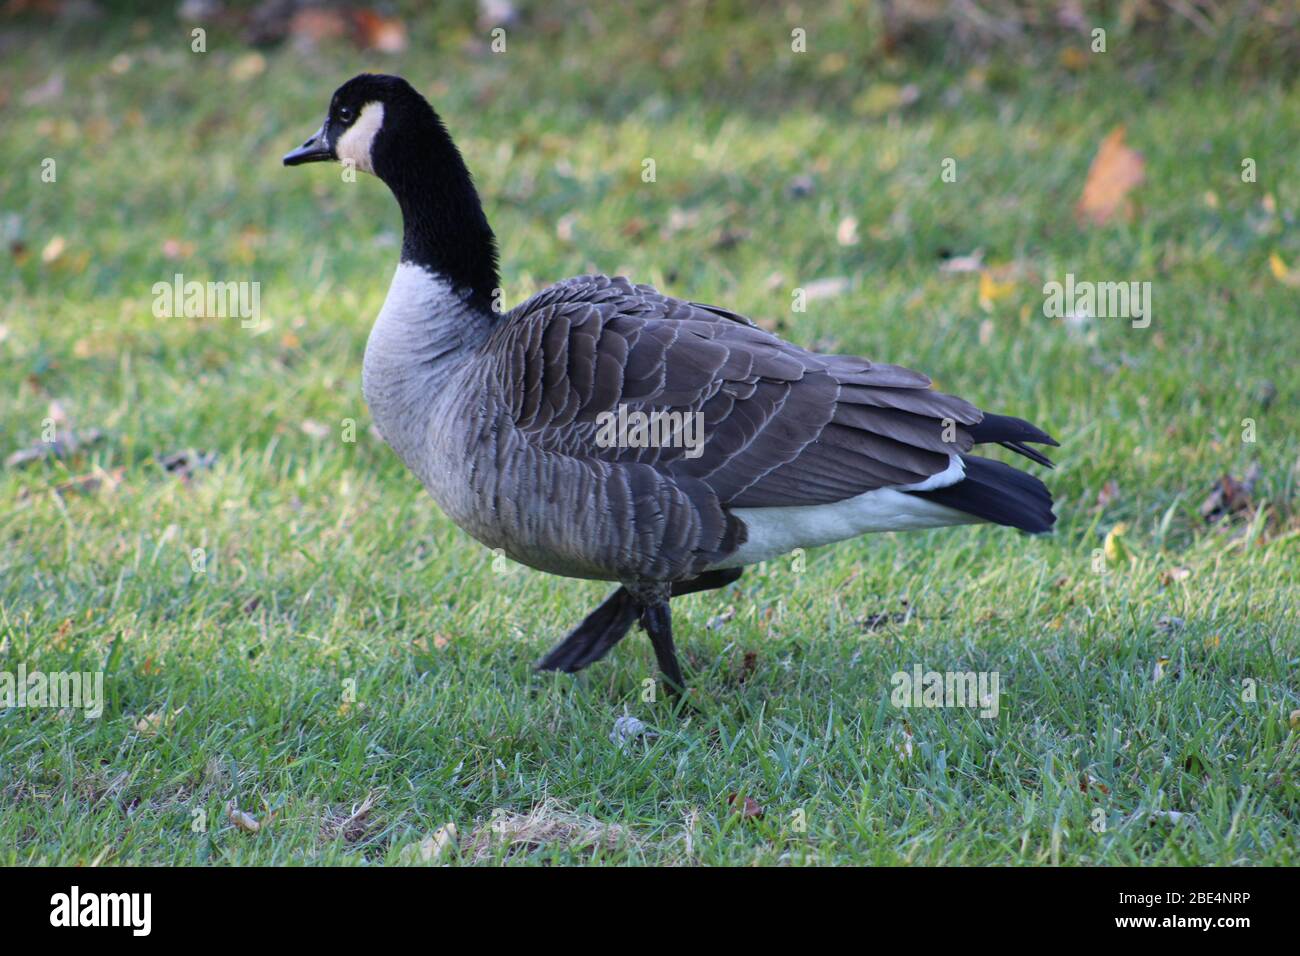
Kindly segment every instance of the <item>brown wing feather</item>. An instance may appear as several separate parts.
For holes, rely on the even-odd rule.
[[[726,508],[825,504],[885,486],[916,483],[949,467],[950,455],[972,447],[968,427],[980,422],[983,413],[963,400],[930,390],[930,380],[917,372],[856,357],[814,354],[785,342],[731,311],[671,298],[622,278],[584,275],[547,289],[509,314],[486,346],[511,418],[526,443],[546,455],[572,459],[584,480],[604,482],[602,498],[616,503],[612,521],[624,523],[627,561],[667,563],[683,498],[696,513],[690,520],[693,538],[678,543],[699,556],[740,544]],[[596,438],[600,416],[624,404],[631,411],[703,412],[703,450],[694,458],[682,447],[648,448],[601,447]]]
[[[649,287],[604,277],[580,277],[543,292],[510,315],[510,335],[497,338],[518,425],[535,441],[557,453],[615,463],[640,460],[667,475],[699,478],[725,505],[755,507],[828,503],[884,486],[918,482],[948,467],[950,454],[970,450],[973,441],[966,427],[978,423],[983,414],[964,400],[930,390],[928,378],[917,372],[856,357],[817,355],[785,342],[731,312],[660,295]],[[623,404],[631,411],[704,412],[703,454],[689,459],[684,448],[641,449],[597,446],[595,439],[597,417]],[[523,354],[523,367],[504,360]]]

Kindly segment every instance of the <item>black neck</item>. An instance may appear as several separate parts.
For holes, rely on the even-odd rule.
[[[463,291],[476,308],[491,312],[499,285],[496,243],[470,175],[460,154],[431,108],[419,124],[405,127],[386,144],[386,161],[375,170],[394,193],[402,212],[404,224],[402,261],[414,263],[446,278],[459,291]]]

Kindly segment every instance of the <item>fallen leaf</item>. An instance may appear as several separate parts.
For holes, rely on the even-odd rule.
[[[261,825],[256,818],[241,809],[240,810],[233,801],[227,804],[227,815],[229,820],[237,829],[250,834],[255,834],[260,831]]]
[[[978,300],[980,307],[987,311],[991,311],[997,302],[1008,297],[1014,293],[1016,286],[1015,281],[998,281],[987,268],[980,272]]]
[[[761,819],[765,813],[764,808],[754,799],[746,795],[742,796],[736,793],[732,793],[727,798],[727,804],[744,819]]]
[[[738,682],[743,683],[751,677],[757,669],[759,656],[757,652],[752,650],[746,650],[743,655],[740,672],[738,676]]]
[[[1104,225],[1117,218],[1130,219],[1133,213],[1129,193],[1145,179],[1145,161],[1141,154],[1125,145],[1125,127],[1121,125],[1111,131],[1102,142],[1088,170],[1083,193],[1075,208],[1076,217],[1082,222],[1093,225]]]
[[[169,713],[165,712],[154,712],[145,715],[135,722],[134,729],[139,733],[146,736],[155,736],[169,724],[173,718],[181,713],[184,708],[179,708]]]
[[[1108,531],[1104,540],[1103,553],[1108,564],[1115,564],[1126,558],[1133,559],[1123,542],[1123,538],[1128,529],[1127,523],[1121,521]]]
[[[363,49],[373,50],[384,53],[401,53],[407,48],[407,32],[403,21],[394,17],[385,17],[372,10],[367,9],[354,12],[354,20],[358,45]]]
[[[1187,568],[1179,566],[1162,571],[1160,577],[1161,584],[1167,586],[1173,583],[1180,582],[1189,578],[1192,572]]]
[[[1162,656],[1156,659],[1153,669],[1153,682],[1158,682],[1164,679],[1171,659],[1166,656]]]
[[[1250,467],[1244,479],[1239,480],[1228,474],[1223,475],[1216,483],[1211,492],[1200,506],[1199,512],[1207,523],[1213,523],[1223,518],[1238,514],[1253,515],[1252,493],[1261,473],[1257,463]]]
[[[1285,262],[1277,252],[1272,252],[1269,257],[1270,271],[1276,279],[1286,285],[1294,287],[1300,286],[1300,271],[1295,272],[1291,271]]]
[[[435,863],[452,847],[457,844],[458,832],[454,823],[449,822],[419,843],[406,846],[400,855],[400,861],[406,864],[415,862],[416,856],[422,863]]]
[[[1062,49],[1059,55],[1059,63],[1066,69],[1072,71],[1082,70],[1089,63],[1089,54],[1075,46],[1069,46]]]
[[[1080,790],[1086,794],[1090,789],[1097,789],[1104,794],[1109,794],[1110,790],[1105,784],[1098,780],[1090,774],[1085,772],[1081,774],[1080,783]]]

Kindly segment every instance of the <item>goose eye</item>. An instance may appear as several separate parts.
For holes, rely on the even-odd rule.
[[[340,123],[346,125],[351,123],[353,119],[353,110],[348,107],[340,107],[337,112],[337,116]]]

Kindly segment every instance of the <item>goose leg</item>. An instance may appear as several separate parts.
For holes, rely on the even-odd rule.
[[[559,670],[569,673],[577,672],[601,658],[624,637],[637,618],[638,608],[631,594],[620,586],[563,641],[549,652],[535,667],[539,670]]]
[[[539,670],[559,670],[570,673],[577,672],[605,656],[627,633],[631,626],[642,613],[642,606],[625,587],[619,587],[562,642],[550,651],[535,667]],[[725,587],[739,578],[743,572],[742,567],[705,572],[694,578],[672,583],[669,596],[674,597]],[[669,646],[671,650],[671,630],[669,625]]]
[[[640,624],[651,640],[660,669],[666,679],[670,692],[681,693],[687,689],[676,657],[672,634],[670,605],[667,599],[647,605],[641,609]]]

